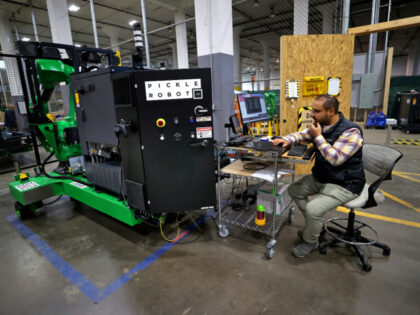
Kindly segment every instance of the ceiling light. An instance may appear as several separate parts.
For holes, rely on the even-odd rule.
[[[276,58],[276,63],[279,63],[279,58]]]
[[[75,47],[81,47],[81,44],[75,44]]]
[[[24,37],[23,36],[22,41],[30,41],[30,38],[28,37]]]
[[[80,10],[80,7],[74,4],[71,4],[68,9],[68,10],[72,12],[76,12]]]
[[[259,4],[258,0],[254,0],[253,6],[256,7],[260,6],[259,5]]]
[[[131,26],[132,26],[135,24],[139,22],[136,20],[131,20],[128,24]]]

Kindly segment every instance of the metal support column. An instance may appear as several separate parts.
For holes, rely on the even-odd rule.
[[[146,15],[146,11],[145,7],[144,0],[141,0],[142,19],[143,25],[144,42],[146,58],[146,62],[147,68],[151,69],[150,68],[151,64],[150,63],[150,57],[148,40],[147,23],[146,19],[147,19]]]
[[[92,19],[93,33],[94,33],[95,47],[98,48],[99,48],[98,38],[97,34],[96,21],[95,15],[94,6],[93,0],[90,0],[90,7]]]
[[[34,31],[35,39],[35,40],[39,42],[39,39],[37,29],[36,23],[35,16],[32,4],[32,1],[30,0],[29,2],[31,14],[32,22]]]

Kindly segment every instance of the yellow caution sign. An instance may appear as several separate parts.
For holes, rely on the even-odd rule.
[[[308,106],[304,107],[300,107],[298,111],[298,131],[301,131],[309,127],[313,120],[311,116],[312,108],[311,106]]]

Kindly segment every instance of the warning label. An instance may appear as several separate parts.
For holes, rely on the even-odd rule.
[[[196,129],[196,138],[199,139],[208,138],[212,138],[212,127],[199,127],[197,128]]]
[[[14,187],[20,191],[25,191],[39,186],[40,185],[34,182],[26,182],[28,183],[18,185]]]
[[[196,122],[205,122],[212,121],[212,117],[210,116],[204,116],[202,117],[196,117]]]
[[[85,185],[77,182],[72,181],[74,182],[69,183],[72,185],[79,188],[83,189],[89,187]]]
[[[80,107],[80,105],[79,94],[77,93],[74,94],[75,98],[76,106],[79,107]]]

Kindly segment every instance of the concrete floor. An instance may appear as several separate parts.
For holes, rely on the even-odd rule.
[[[344,248],[330,249],[325,257],[317,252],[304,259],[296,259],[289,254],[297,242],[297,231],[303,224],[303,216],[297,211],[295,221],[289,226],[286,222],[280,231],[275,256],[270,261],[264,256],[266,236],[231,228],[231,235],[225,239],[218,238],[216,224],[211,218],[204,223],[202,232],[194,231],[145,269],[136,273],[127,283],[103,300],[95,304],[57,270],[6,218],[14,213],[14,200],[9,196],[7,185],[14,174],[0,176],[0,314],[261,314],[322,314],[331,313],[354,314],[419,314],[420,300],[418,296],[420,285],[420,228],[397,223],[367,218],[360,218],[376,228],[383,242],[389,244],[392,250],[390,257],[384,257],[378,248],[370,248],[366,250],[373,268],[371,272],[362,271],[355,256]],[[142,226],[130,228],[85,206],[75,205],[67,198],[52,205],[43,207],[36,218],[23,222],[66,261],[99,289],[107,286],[165,244],[158,229]],[[388,198],[380,206],[362,211],[393,218],[420,223],[420,176],[411,176],[415,181],[395,175],[393,181],[384,183],[381,189],[414,206],[409,207]],[[397,171],[420,174],[420,146],[393,145],[405,155],[396,167]],[[365,130],[365,142],[383,144],[386,138],[386,130]],[[395,129],[392,137],[420,139],[420,135],[406,135]],[[342,213],[330,212],[327,217],[346,216]]]

